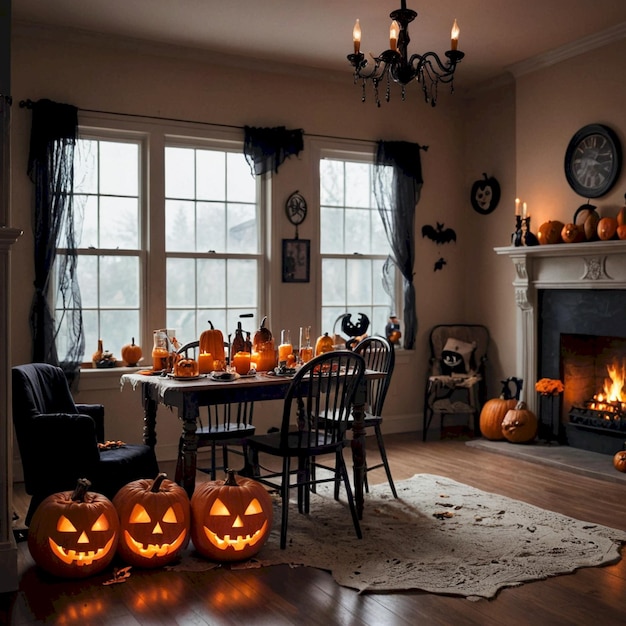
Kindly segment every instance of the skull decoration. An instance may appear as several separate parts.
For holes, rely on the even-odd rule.
[[[268,538],[272,524],[273,514],[271,498],[264,487],[254,480],[243,478],[236,480],[234,471],[228,469],[226,481],[210,481],[197,486],[191,500],[192,523],[191,533],[193,544],[200,554],[217,561],[228,561],[245,560],[258,552]]]
[[[166,474],[162,473],[153,480],[140,479],[127,484],[119,490],[113,501],[120,520],[120,538],[118,546],[118,553],[128,564],[149,568],[160,567],[174,560],[186,546],[189,540],[190,518],[190,506],[188,496],[183,488],[167,478]]]
[[[103,495],[87,491],[91,483],[86,479],[80,479],[75,490],[57,493],[50,496],[41,503],[34,513],[28,533],[28,547],[32,557],[38,565],[53,575],[68,578],[83,578],[98,573],[106,568],[114,557],[118,541],[119,526],[117,513],[111,501]]]

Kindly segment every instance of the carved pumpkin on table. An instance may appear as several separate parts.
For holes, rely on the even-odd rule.
[[[214,328],[213,324],[210,320],[208,321],[210,328],[202,332],[199,339],[199,354],[212,354],[215,364],[214,369],[221,370],[225,369],[226,361],[224,346],[224,339],[222,331]]]
[[[102,494],[87,491],[91,484],[87,479],[80,479],[75,490],[56,493],[46,498],[35,511],[28,531],[28,548],[35,563],[53,575],[66,578],[84,578],[100,572],[108,566],[115,555],[118,542],[119,523],[117,513],[111,501]]]
[[[258,329],[254,334],[252,344],[251,362],[255,362],[257,371],[269,371],[274,369],[278,364],[278,357],[273,336],[270,330],[266,325],[267,315],[262,320]]]
[[[190,527],[190,503],[185,490],[167,477],[166,473],[160,473],[154,480],[142,479],[131,482],[120,489],[114,498],[113,503],[120,519],[120,533],[118,552],[123,559],[131,565],[148,568],[153,568],[163,566],[173,561],[188,544]]]
[[[205,482],[197,486],[191,500],[192,523],[191,528],[192,542],[199,553],[206,557],[219,562],[245,560],[257,553],[265,543],[271,530],[273,517],[272,501],[266,489],[258,482],[245,478],[235,479],[235,471],[227,470],[227,480]]]

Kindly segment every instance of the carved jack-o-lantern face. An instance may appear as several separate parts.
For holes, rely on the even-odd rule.
[[[160,474],[154,481],[142,479],[130,483],[118,491],[113,501],[120,519],[120,538],[118,550],[123,559],[132,565],[143,567],[158,567],[173,561],[188,543],[190,522],[189,501],[185,491],[173,481],[166,480],[166,474]]]
[[[255,481],[247,479],[234,480],[234,472],[230,471],[227,480],[204,483],[197,488],[191,500],[192,518],[192,540],[198,552],[210,558],[221,561],[243,560],[257,553],[265,542],[271,529],[273,515],[271,499],[262,485]]]
[[[63,492],[52,495],[42,502],[33,515],[28,535],[28,547],[35,562],[43,568],[54,575],[66,577],[86,577],[101,571],[110,563],[114,556],[118,540],[118,520],[116,511],[112,504],[105,496],[95,493],[87,493],[89,481],[80,482],[75,492]]]

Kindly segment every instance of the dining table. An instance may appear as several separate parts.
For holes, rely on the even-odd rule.
[[[194,491],[197,465],[197,438],[196,433],[200,407],[238,402],[254,402],[284,399],[291,382],[291,377],[260,372],[252,376],[242,376],[229,380],[216,380],[209,375],[190,380],[139,372],[121,374],[121,386],[128,384],[134,389],[141,388],[143,409],[143,442],[154,448],[157,441],[157,409],[159,404],[175,409],[182,424],[182,453],[183,468],[181,484],[191,498]],[[353,464],[354,494],[358,517],[362,519],[364,507],[364,482],[366,463],[364,417],[367,398],[367,380],[384,377],[382,372],[366,370],[365,375],[355,394],[352,409],[352,435],[350,444]]]

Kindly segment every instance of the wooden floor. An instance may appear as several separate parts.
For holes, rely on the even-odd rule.
[[[416,592],[358,595],[355,591],[338,586],[327,572],[310,568],[281,566],[232,572],[227,567],[201,573],[135,569],[125,584],[101,586],[99,578],[73,582],[52,580],[33,565],[24,542],[19,543],[21,582],[19,592],[5,595],[0,605],[0,624],[98,624],[263,625],[299,624],[306,625],[469,625],[588,625],[609,626],[626,623],[626,561],[600,568],[586,568],[578,572],[502,590],[495,599],[473,602],[463,598]],[[626,530],[626,492],[624,486],[465,446],[460,440],[423,443],[412,435],[393,435],[386,438],[393,474],[397,481],[419,473],[434,473],[486,490],[495,492],[577,518]],[[383,482],[383,474],[370,473],[371,483]]]

